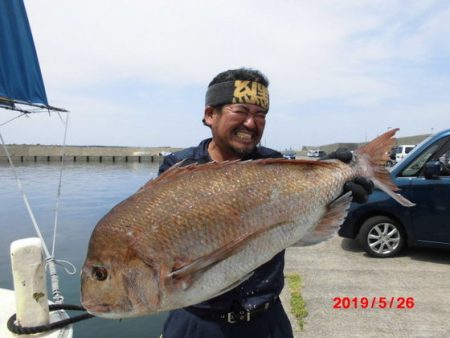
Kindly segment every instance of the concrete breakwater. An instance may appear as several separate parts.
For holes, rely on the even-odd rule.
[[[170,147],[122,147],[100,146],[66,146],[63,148],[59,146],[37,145],[8,145],[7,149],[14,163],[27,162],[32,161],[37,162],[48,161],[61,161],[64,155],[64,161],[73,162],[152,162],[161,161],[164,155],[179,149]],[[0,147],[0,163],[7,162],[8,160],[4,149]]]
[[[131,147],[109,146],[67,146],[63,148],[64,156],[64,161],[83,162],[150,162],[162,161],[163,155],[182,149],[181,148],[165,147]],[[61,153],[62,149],[60,146],[46,145],[18,145],[14,144],[7,147],[14,163],[33,161],[61,161]],[[322,150],[328,153],[335,150],[340,147],[345,147],[352,150],[366,143],[337,143],[318,146],[303,146],[303,150],[297,150],[281,151],[284,153],[295,153],[297,158],[307,157],[307,151],[311,149],[317,149]],[[429,134],[404,137],[397,138],[397,144],[409,144],[416,145],[429,136]],[[0,163],[7,163],[7,158],[4,149],[0,146]]]

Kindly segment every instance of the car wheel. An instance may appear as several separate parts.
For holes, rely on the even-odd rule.
[[[405,237],[403,229],[398,222],[389,217],[383,216],[375,216],[377,217],[372,217],[366,220],[361,227],[359,234],[359,239],[366,252],[372,256],[382,258],[395,256],[401,251],[405,243]]]

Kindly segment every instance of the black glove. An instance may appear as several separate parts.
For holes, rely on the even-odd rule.
[[[368,196],[372,193],[374,186],[373,182],[371,180],[364,177],[357,177],[350,181],[346,182],[344,185],[344,193],[351,191],[352,193],[353,201],[357,203],[364,203],[368,200]],[[341,147],[320,159],[337,159],[345,163],[350,163],[353,157],[352,152],[347,148]]]
[[[368,196],[373,192],[374,184],[371,180],[364,177],[359,176],[350,181],[346,182],[343,189],[344,193],[351,191],[352,195],[353,201],[360,204],[364,203],[368,200]]]
[[[353,157],[352,153],[349,149],[344,147],[341,147],[337,149],[337,150],[330,153],[319,159],[322,159],[320,160],[333,159],[337,159],[345,163],[350,163]]]

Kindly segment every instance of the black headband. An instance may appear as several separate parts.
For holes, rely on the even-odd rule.
[[[269,109],[269,96],[267,87],[260,83],[251,81],[235,80],[236,81],[231,81],[214,84],[208,88],[205,99],[205,106],[216,106],[234,103],[244,103],[257,105],[267,110]]]

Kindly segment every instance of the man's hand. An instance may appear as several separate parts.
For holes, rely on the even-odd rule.
[[[337,159],[347,164],[351,162],[353,155],[351,151],[347,148],[343,147],[340,147],[340,148],[321,158],[321,160],[332,159]]]
[[[369,179],[364,177],[357,177],[350,181],[346,182],[344,185],[344,193],[351,191],[353,197],[353,201],[357,203],[365,203],[368,199],[369,195],[372,193],[374,186],[373,182]],[[322,158],[322,160],[329,159],[337,159],[345,163],[350,163],[353,157],[352,152],[347,148],[338,148],[337,150],[329,154]]]
[[[369,179],[360,176],[355,178],[351,181],[346,182],[343,189],[345,193],[351,190],[352,194],[353,201],[357,203],[365,203],[368,199],[369,195],[372,193],[374,186],[373,182]]]

